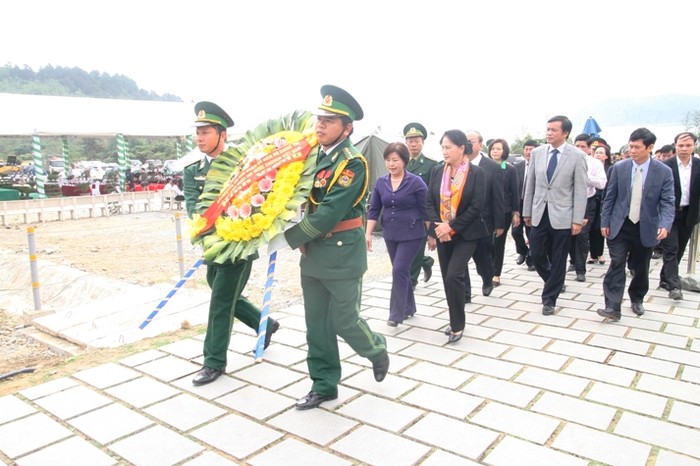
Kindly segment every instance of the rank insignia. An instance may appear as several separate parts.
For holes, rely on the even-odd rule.
[[[355,175],[351,170],[347,169],[345,169],[341,174],[341,175],[338,179],[338,184],[341,186],[345,187],[349,186],[352,182]]]

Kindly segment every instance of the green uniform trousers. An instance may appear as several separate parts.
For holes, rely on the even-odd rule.
[[[307,363],[310,376],[313,382],[312,391],[328,395],[335,395],[341,375],[341,367],[337,336],[341,337],[358,354],[371,360],[376,360],[386,353],[386,341],[383,335],[372,332],[365,320],[359,316],[362,282],[361,278],[325,280],[303,275],[301,279],[304,301],[308,350]]]
[[[257,333],[258,332],[261,313],[259,309],[241,294],[248,280],[252,267],[252,261],[244,260],[234,263],[228,262],[223,264],[207,263],[207,281],[211,289],[208,322],[204,344],[204,366],[218,370],[225,371],[227,360],[227,353],[230,340],[234,316]],[[269,332],[274,321],[268,318],[267,331]]]
[[[411,279],[411,284],[415,287],[418,282],[418,278],[420,274],[422,267],[433,268],[434,260],[431,256],[425,255],[425,248],[427,241],[427,235],[422,241],[421,245],[419,248],[418,252],[411,265],[410,273]]]

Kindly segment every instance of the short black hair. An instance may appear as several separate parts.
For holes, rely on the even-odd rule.
[[[395,142],[387,145],[385,149],[383,154],[384,160],[387,160],[392,153],[397,153],[404,163],[404,168],[408,165],[410,156],[408,149],[406,145],[400,142]]]
[[[693,139],[694,143],[697,143],[697,137],[694,133],[690,132],[680,132],[674,139],[674,143],[676,143],[679,139],[687,137],[689,137]]]
[[[630,142],[639,140],[643,140],[642,141],[646,148],[651,145],[655,144],[657,137],[648,129],[644,127],[636,129],[632,132],[629,138]]]
[[[528,139],[530,140],[525,141],[523,145],[523,148],[527,146],[533,147],[535,148],[539,146],[538,142],[533,139]]]
[[[467,139],[466,135],[463,131],[456,129],[451,130],[447,130],[443,135],[440,140],[441,145],[445,137],[446,137],[453,143],[457,146],[465,146],[464,153],[466,155],[471,155],[473,152],[473,146],[471,142]]]
[[[675,147],[672,145],[668,144],[661,147],[661,148],[656,151],[656,153],[675,153]]]
[[[581,141],[585,142],[588,147],[592,146],[591,145],[591,137],[589,134],[583,133],[578,135],[577,135],[574,141],[575,142]]]
[[[491,140],[490,144],[488,144],[488,152],[489,158],[493,146],[497,143],[499,143],[502,145],[503,153],[501,158],[502,162],[507,160],[510,153],[509,145],[508,144],[506,140],[499,138],[498,138],[496,139]]]
[[[561,123],[562,131],[570,135],[573,126],[571,120],[568,119],[568,117],[561,115],[556,115],[558,116],[551,117],[548,121],[548,123],[556,122],[560,122]]]

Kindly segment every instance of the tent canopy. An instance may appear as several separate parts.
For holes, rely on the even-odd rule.
[[[129,136],[142,136],[160,137],[181,136],[193,133],[193,123],[194,117],[192,104],[180,102],[148,101],[33,95],[0,93],[0,136],[56,135],[65,136],[113,136],[120,133]]]
[[[384,151],[388,143],[375,135],[371,135],[363,138],[356,143],[354,143],[355,147],[360,151],[368,162],[369,170],[369,179],[368,190],[371,192],[374,188],[377,178],[388,173],[383,157]]]

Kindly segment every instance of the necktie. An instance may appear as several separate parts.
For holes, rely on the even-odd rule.
[[[548,164],[547,171],[547,177],[548,181],[551,181],[557,165],[557,156],[559,152],[556,148],[552,150],[550,159]]]
[[[642,170],[641,166],[637,168],[634,178],[632,189],[630,207],[628,218],[629,218],[631,222],[635,224],[639,222],[640,217],[640,213],[642,194],[643,189]]]

